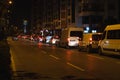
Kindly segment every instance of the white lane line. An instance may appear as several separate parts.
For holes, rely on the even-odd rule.
[[[87,56],[92,57],[99,59],[104,59],[104,58],[92,55],[88,54],[87,55]]]
[[[117,64],[120,64],[120,62],[117,62]]]
[[[10,48],[11,58],[11,66],[14,73],[14,74],[12,75],[17,76],[15,63],[14,60],[12,53],[13,54],[11,49]]]
[[[48,55],[51,57],[57,60],[61,59],[53,55]]]
[[[85,70],[79,67],[72,64],[68,62],[66,63],[71,66],[72,66],[72,67],[81,71],[85,71]]]
[[[48,52],[42,51],[41,52],[45,54]]]

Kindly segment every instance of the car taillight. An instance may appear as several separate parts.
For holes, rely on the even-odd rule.
[[[92,38],[90,38],[89,41],[90,44],[92,44]]]
[[[55,44],[56,43],[55,39],[52,39],[52,44]]]
[[[70,41],[70,38],[67,38],[67,41]]]

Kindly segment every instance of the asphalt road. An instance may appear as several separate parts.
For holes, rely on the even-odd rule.
[[[12,57],[12,61],[13,79],[16,80],[120,80],[120,58],[115,58],[108,56],[101,56],[96,53],[91,53],[89,54],[85,52],[80,52],[76,49],[68,49],[60,48],[46,44],[38,43],[31,41],[27,40],[23,40],[13,41],[10,39],[8,39],[8,41],[10,45],[10,50]]]

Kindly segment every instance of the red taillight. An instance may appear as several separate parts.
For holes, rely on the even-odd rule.
[[[67,41],[70,41],[70,38],[67,38]]]
[[[92,44],[92,38],[90,38],[89,41],[90,44]]]
[[[55,36],[55,38],[59,38],[59,36]]]
[[[91,43],[92,39],[92,38],[90,38],[89,40]]]
[[[54,39],[52,39],[52,42],[54,42]]]

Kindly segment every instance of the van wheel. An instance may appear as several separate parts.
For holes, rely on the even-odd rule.
[[[57,45],[55,46],[60,47],[60,44],[58,43],[55,44]]]
[[[67,44],[66,47],[66,49],[69,49],[70,48]]]
[[[66,49],[69,49],[68,43],[66,43],[65,46]]]
[[[102,50],[99,46],[98,51],[99,56],[100,55],[103,55]]]
[[[86,51],[87,49],[87,53],[90,53],[91,51],[91,47],[89,46],[88,45]]]
[[[78,51],[82,51],[82,48],[78,47]]]

